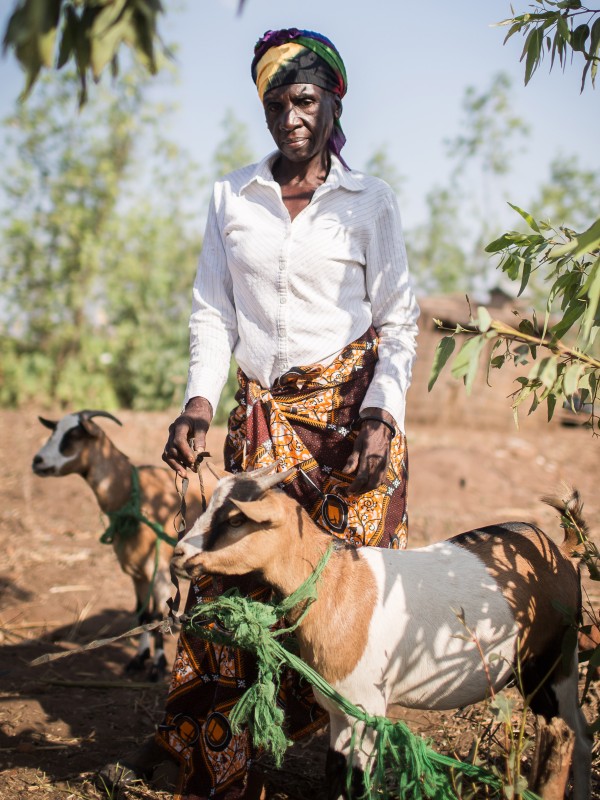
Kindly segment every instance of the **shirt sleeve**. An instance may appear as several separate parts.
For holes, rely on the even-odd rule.
[[[190,359],[187,386],[185,394],[184,405],[192,398],[198,396],[204,397],[210,402],[214,412],[227,379],[231,355],[238,338],[237,322],[233,296],[232,279],[228,268],[226,254],[217,211],[217,186],[215,188],[209,209],[202,249],[193,288],[192,309],[189,325],[190,333]]]
[[[411,381],[412,367],[416,353],[417,322],[419,311],[409,274],[406,252],[397,201],[394,192],[390,188],[383,195],[367,250],[366,281],[368,295],[371,303],[373,323],[379,337],[378,360],[373,379],[360,408],[374,407],[388,411],[394,418],[398,427],[404,432],[405,423],[406,395]]]

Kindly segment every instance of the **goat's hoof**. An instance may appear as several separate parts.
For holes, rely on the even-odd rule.
[[[148,676],[148,680],[152,682],[159,682],[163,680],[166,674],[167,670],[167,664],[166,660],[163,655],[158,661],[153,663],[149,671]]]
[[[126,665],[125,670],[126,673],[142,671],[145,667],[145,663],[150,657],[150,652],[148,648],[141,653],[136,654],[136,656]]]
[[[103,789],[110,793],[114,790],[142,781],[148,775],[136,765],[128,763],[124,761],[108,764],[101,768],[95,775],[95,782],[98,788]]]

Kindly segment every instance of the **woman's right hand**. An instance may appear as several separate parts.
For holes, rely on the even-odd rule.
[[[204,451],[206,444],[206,435],[213,416],[213,411],[210,402],[202,397],[194,397],[189,400],[184,411],[169,427],[169,436],[162,455],[162,460],[182,478],[186,477],[186,469],[195,465],[197,453]],[[191,440],[195,441],[193,450],[191,446]]]

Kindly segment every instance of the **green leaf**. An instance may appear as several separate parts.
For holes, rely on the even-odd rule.
[[[41,62],[45,67],[50,68],[53,63],[57,29],[58,25],[62,0],[46,0],[44,10],[43,22],[38,34],[38,46]]]
[[[504,234],[504,235],[495,240],[488,244],[485,248],[485,252],[492,253],[497,252],[504,249],[512,244],[512,239],[509,234]]]
[[[549,258],[556,260],[567,254],[574,258],[586,253],[593,252],[600,244],[600,217],[583,233],[564,245],[559,246],[552,249],[549,254]]]
[[[452,371],[453,377],[458,378],[464,377],[466,386],[467,394],[471,391],[478,367],[480,354],[485,344],[485,338],[481,335],[473,337],[466,342],[461,349],[453,362]]]
[[[571,33],[569,29],[566,17],[561,14],[557,19],[557,30],[562,37],[565,41],[569,42],[571,38]]]
[[[503,693],[498,693],[490,702],[489,706],[492,714],[498,722],[509,725],[512,724],[512,715],[514,707],[514,701]]]
[[[522,261],[521,257],[514,253],[512,253],[505,261],[502,265],[502,269],[508,276],[511,280],[515,280],[518,278],[521,265]]]
[[[557,380],[557,361],[555,357],[549,357],[541,361],[539,365],[541,368],[538,373],[538,378],[547,389],[552,389]]]
[[[576,300],[570,306],[560,321],[550,328],[550,332],[555,338],[560,339],[569,331],[585,311],[586,306],[584,302]]]
[[[511,26],[503,42],[504,44],[516,33],[522,29],[524,23],[520,22],[514,22]],[[510,24],[514,20],[508,19],[496,24],[497,26],[501,26]]]
[[[582,322],[582,334],[585,341],[589,340],[590,336],[598,311],[600,299],[600,257],[593,266],[591,272],[584,288],[587,288],[587,294],[588,302]]]
[[[428,385],[428,391],[431,391],[439,375],[455,348],[455,340],[453,336],[446,336],[441,339],[436,348]]]
[[[113,12],[113,16],[109,17],[104,16],[106,9],[97,17],[94,23],[94,32],[90,40],[91,52],[90,63],[94,77],[97,81],[103,70],[113,59],[120,44],[133,34],[133,9],[125,8],[126,0],[119,0],[107,8]],[[112,21],[116,11],[121,6],[121,13]]]
[[[483,333],[489,330],[492,320],[491,316],[485,307],[480,306],[477,311],[478,317],[478,326],[479,330]]]
[[[549,394],[546,399],[547,403],[547,419],[549,423],[553,416],[557,401],[557,398],[555,394]]]
[[[523,273],[520,287],[517,296],[521,296],[521,295],[527,286],[531,273],[532,268],[532,264],[530,259],[525,259],[523,266]]]
[[[589,49],[589,53],[593,56],[596,52],[600,45],[600,17],[598,17],[593,24],[591,30],[590,42]]]
[[[532,229],[539,233],[540,229],[536,221],[531,214],[525,211],[519,207],[509,202],[508,205],[516,211],[529,225]]]
[[[521,344],[514,348],[513,351],[514,364],[517,365],[523,364],[523,365],[528,363],[528,357],[530,353],[530,347],[526,344]]]
[[[78,18],[72,6],[67,6],[65,13],[56,67],[60,70],[68,61],[74,50],[77,33],[76,30],[78,22]]]
[[[590,27],[586,24],[581,24],[573,32],[571,39],[571,46],[574,51],[585,51],[585,43],[590,33]]]
[[[539,64],[540,57],[540,53],[543,43],[543,32],[541,28],[537,28],[533,30],[527,48],[527,54],[525,72],[525,85],[527,85]]]
[[[568,397],[572,396],[577,391],[580,377],[585,366],[581,363],[572,363],[567,369],[563,378],[563,388],[564,394]]]

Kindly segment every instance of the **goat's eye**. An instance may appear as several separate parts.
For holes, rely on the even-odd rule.
[[[245,516],[242,514],[238,514],[233,516],[228,519],[228,523],[230,527],[239,527],[243,524],[245,520]]]

